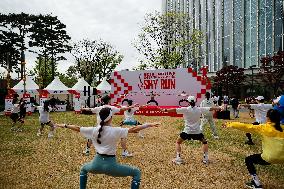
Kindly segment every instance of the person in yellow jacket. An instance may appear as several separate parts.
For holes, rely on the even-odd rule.
[[[260,154],[254,154],[249,156],[245,158],[245,162],[248,170],[253,180],[245,185],[250,188],[255,188],[259,189],[263,187],[256,173],[256,168],[255,170],[254,164],[264,165],[277,164],[284,164],[284,125],[280,126],[280,113],[276,110],[270,109],[267,113],[267,123],[265,124],[256,125],[237,122],[228,122],[223,124],[224,127],[230,127],[234,128],[248,132],[252,132],[261,134],[263,139],[262,142],[262,148],[263,152]]]

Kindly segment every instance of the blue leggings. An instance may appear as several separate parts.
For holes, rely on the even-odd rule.
[[[111,176],[117,177],[121,177],[132,176],[133,177],[131,185],[131,189],[139,189],[141,174],[140,170],[138,168],[120,164],[116,162],[116,157],[107,157],[100,155],[96,154],[93,160],[90,162],[83,165],[80,172],[80,189],[85,189],[87,184],[87,175],[89,172],[95,174],[105,174]]]

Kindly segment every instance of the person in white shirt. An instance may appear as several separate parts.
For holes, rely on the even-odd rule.
[[[131,189],[139,189],[141,173],[139,169],[135,167],[120,164],[116,161],[116,157],[117,143],[121,138],[126,138],[129,133],[136,133],[146,128],[151,127],[157,127],[160,123],[150,123],[139,126],[129,128],[113,127],[112,124],[112,118],[114,113],[110,107],[104,107],[99,111],[100,124],[95,127],[80,127],[75,125],[57,124],[58,127],[64,127],[81,133],[85,137],[91,140],[94,146],[97,153],[92,161],[83,165],[80,171],[80,189],[85,189],[87,184],[87,178],[88,173],[99,174],[105,174],[110,176],[119,177],[123,177],[132,176]]]
[[[111,98],[107,95],[106,95],[102,97],[101,100],[104,105],[100,106],[101,107],[89,108],[83,108],[80,110],[86,110],[96,114],[97,118],[97,124],[99,124],[101,120],[100,119],[99,113],[102,108],[107,107],[111,108],[113,113],[113,114],[118,113],[118,112],[127,110],[134,107],[135,106],[127,107],[118,108],[114,106],[109,105],[111,104],[110,103]],[[122,138],[121,141],[121,146],[123,150],[122,155],[122,157],[131,157],[133,156],[132,153],[128,152],[127,147],[127,140],[126,138]],[[85,151],[84,150],[85,155],[89,155],[90,153],[90,147],[92,143],[91,140],[88,139]]]
[[[12,106],[10,118],[12,119],[12,124],[11,131],[22,131],[22,125],[24,124],[24,120],[19,117],[20,108],[20,104],[15,104],[17,103],[17,99],[13,99],[12,104],[14,106]],[[18,121],[21,123],[17,128],[16,126],[17,121]]]
[[[197,107],[195,106],[196,100],[194,96],[189,96],[188,99],[190,106],[186,107],[169,109],[162,109],[162,111],[167,112],[175,112],[179,114],[183,114],[185,125],[183,130],[180,134],[176,142],[176,158],[173,159],[173,162],[177,164],[182,164],[183,162],[182,158],[181,157],[181,144],[186,140],[197,140],[202,142],[203,158],[203,163],[207,164],[209,160],[208,155],[208,146],[207,141],[202,133],[202,131],[200,127],[200,121],[201,115],[205,113],[210,113],[208,112],[214,110],[218,110],[221,108],[205,107]]]
[[[121,123],[120,126],[124,125],[128,125],[133,126],[141,125],[142,124],[138,122],[134,117],[134,113],[140,109],[140,107],[134,107],[129,109],[125,111],[124,112],[124,119]],[[131,107],[133,105],[133,101],[128,99],[125,101],[127,102],[127,106],[123,106],[124,108]],[[138,134],[138,135],[140,138],[144,138],[144,136],[141,130]]]
[[[37,134],[37,136],[42,136],[43,134],[44,125],[48,125],[50,126],[50,130],[48,134],[48,138],[52,138],[54,135],[54,131],[55,127],[53,122],[49,120],[49,114],[52,110],[52,107],[50,107],[50,104],[48,100],[44,101],[44,106],[39,106],[37,107],[40,115],[39,116],[40,127],[39,128]]]
[[[254,110],[255,114],[255,119],[256,119],[254,123],[252,124],[257,125],[266,123],[266,121],[267,117],[266,117],[268,110],[273,108],[273,105],[271,104],[264,104],[264,97],[262,96],[258,96],[258,97],[254,99],[257,100],[258,104],[243,104],[239,106],[241,106],[250,108]],[[248,139],[245,143],[249,145],[254,145],[253,141],[252,140],[251,135],[250,133],[246,133],[247,139]]]
[[[207,112],[209,113],[202,114],[201,125],[201,127],[200,125],[202,132],[207,121],[209,123],[214,139],[219,139],[219,138],[216,128],[213,118],[213,116],[212,112]],[[210,107],[210,108],[214,106],[214,102],[213,101],[210,97],[210,93],[208,92],[206,92],[205,96],[206,98],[201,102],[200,107]]]
[[[179,100],[179,106],[184,106],[182,105],[184,101],[185,103],[186,101],[186,105],[188,103],[187,98],[189,95],[184,91],[182,91],[181,94],[177,95],[182,97],[183,98]]]

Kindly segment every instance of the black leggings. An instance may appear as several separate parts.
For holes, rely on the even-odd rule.
[[[245,162],[248,170],[251,175],[252,175],[256,174],[256,170],[254,166],[254,164],[265,165],[269,165],[271,164],[262,159],[261,154],[255,154],[250,156],[249,156],[245,158]]]

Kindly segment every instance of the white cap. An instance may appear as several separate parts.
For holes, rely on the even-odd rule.
[[[194,96],[188,96],[187,101],[188,99],[188,102],[194,101],[195,103],[196,100]]]
[[[281,98],[281,96],[278,96],[277,98],[272,101],[276,104],[277,104]]]
[[[262,96],[258,96],[254,99],[259,100],[264,100],[264,97]]]

